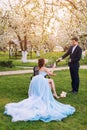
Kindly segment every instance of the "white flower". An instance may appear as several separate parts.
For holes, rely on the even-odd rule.
[[[63,91],[62,92],[60,95],[60,97],[66,97],[66,95],[67,93]]]

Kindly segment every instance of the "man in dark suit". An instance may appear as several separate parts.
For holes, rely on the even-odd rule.
[[[69,57],[69,61],[68,62],[70,73],[71,78],[71,82],[72,90],[70,92],[74,94],[77,94],[78,93],[79,85],[79,81],[80,83],[79,78],[79,65],[80,67],[79,62],[81,58],[82,50],[78,44],[78,38],[77,37],[74,37],[70,40],[72,40],[72,46],[70,46],[69,50],[61,57],[57,60],[55,61],[58,62],[67,57],[68,55]]]

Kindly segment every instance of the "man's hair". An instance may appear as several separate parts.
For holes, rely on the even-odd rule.
[[[70,40],[73,40],[78,41],[78,38],[76,37],[74,37]]]

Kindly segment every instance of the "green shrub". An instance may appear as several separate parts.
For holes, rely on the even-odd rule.
[[[4,67],[8,67],[12,68],[14,66],[12,62],[13,61],[0,61],[0,66]]]

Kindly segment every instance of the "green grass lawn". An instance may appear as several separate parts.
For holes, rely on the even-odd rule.
[[[18,102],[26,98],[27,98],[29,85],[30,81],[30,74],[19,75],[1,76],[0,77],[0,130],[87,130],[87,70],[80,70],[80,87],[79,92],[77,95],[67,94],[67,97],[58,99],[58,101],[67,104],[69,104],[75,107],[76,108],[76,112],[73,115],[66,118],[61,121],[52,121],[48,123],[45,123],[41,121],[37,121],[29,122],[31,121],[25,122],[11,122],[11,117],[3,114],[4,112],[4,107],[7,103],[14,102]],[[71,89],[70,82],[70,78],[69,71],[67,70],[62,70],[64,71],[59,71],[55,72],[56,74],[56,76],[51,78],[55,79],[54,80],[56,86],[57,92],[59,95],[62,91],[66,91],[66,92]]]

